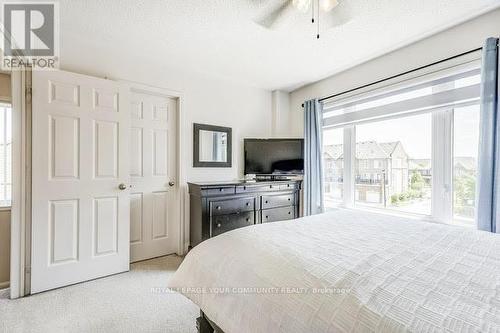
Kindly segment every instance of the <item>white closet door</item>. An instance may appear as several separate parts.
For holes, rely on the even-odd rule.
[[[131,191],[131,231],[130,235],[131,257],[132,262],[174,253],[178,247],[179,203],[178,187],[176,183],[176,148],[177,144],[176,123],[177,102],[175,99],[148,92],[131,92],[131,118],[130,173],[132,186]]]
[[[32,186],[32,226],[31,291],[34,293],[129,270],[130,193],[129,184],[129,138],[130,118],[128,90],[117,82],[61,71],[33,71]]]

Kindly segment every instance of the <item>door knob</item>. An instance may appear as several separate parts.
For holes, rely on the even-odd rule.
[[[127,188],[126,184],[122,183],[120,184],[119,184],[118,188],[121,190],[126,190]]]
[[[171,181],[167,184],[172,187],[173,186],[175,185],[175,182]]]

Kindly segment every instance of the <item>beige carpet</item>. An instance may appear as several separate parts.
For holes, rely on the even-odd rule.
[[[198,308],[183,296],[162,291],[167,281],[182,261],[180,257],[173,255],[133,264],[130,272],[124,273],[15,300],[8,299],[6,291],[0,292],[0,332],[155,332],[196,332],[195,319],[199,314]]]

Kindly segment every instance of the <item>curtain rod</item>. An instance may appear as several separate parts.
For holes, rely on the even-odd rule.
[[[480,48],[473,49],[448,58],[437,61],[427,65],[421,66],[417,68],[398,74],[370,83],[338,93],[327,96],[319,99],[320,102],[352,92],[378,84],[395,78],[409,74],[413,72],[421,70],[441,63],[473,53],[482,50],[482,47],[478,47]],[[304,107],[304,104],[301,106]]]

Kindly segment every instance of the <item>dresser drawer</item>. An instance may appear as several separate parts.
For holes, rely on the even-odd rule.
[[[251,212],[246,212],[238,214],[220,215],[212,217],[212,222],[211,237],[216,236],[225,232],[242,227],[255,224],[255,216],[253,211]]]
[[[287,184],[283,184],[279,185],[279,189],[280,191],[287,190],[294,190],[296,187],[295,183],[289,183]]]
[[[202,190],[202,195],[212,196],[213,195],[217,195],[234,194],[235,192],[235,186],[220,186],[222,187],[207,188]]]
[[[236,193],[246,193],[261,192],[274,191],[278,191],[279,189],[279,185],[277,184],[264,184],[252,183],[254,184],[236,186]]]
[[[255,207],[255,197],[247,197],[243,198],[229,198],[231,199],[209,201],[209,208],[212,215],[221,215],[237,213],[249,211],[254,211]]]
[[[236,193],[251,193],[265,191],[267,190],[267,186],[261,185],[251,184],[253,185],[242,185],[236,186],[236,190],[235,188]]]
[[[271,208],[280,207],[293,206],[294,204],[294,200],[295,194],[293,193],[288,193],[290,194],[270,195],[265,195],[261,196],[261,209],[267,209]]]
[[[295,210],[296,210],[295,206],[292,206],[288,207],[276,208],[264,210],[261,211],[261,222],[264,223],[278,221],[294,219],[296,217],[295,214]]]

